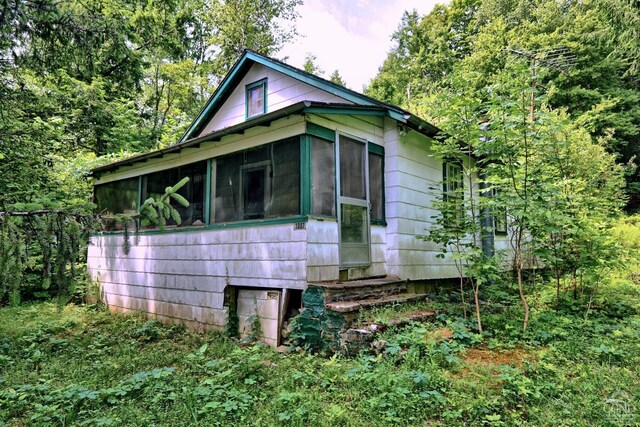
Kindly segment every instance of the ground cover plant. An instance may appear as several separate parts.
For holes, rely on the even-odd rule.
[[[639,307],[640,287],[630,279],[618,276],[600,289],[597,297],[573,299],[571,291],[558,305],[553,282],[539,284],[532,302],[532,321],[526,333],[522,332],[518,305],[506,302],[503,295],[486,295],[483,334],[478,333],[474,320],[462,317],[458,296],[449,293],[434,297],[440,313],[433,322],[389,329],[380,338],[387,342],[383,348],[351,357],[292,352],[283,354],[259,344],[243,347],[222,333],[197,333],[133,315],[116,315],[94,306],[64,306],[42,303],[0,309],[0,425],[14,426],[29,425],[168,425],[311,425],[316,426],[405,425],[490,425],[619,426],[640,425],[640,322]],[[377,316],[392,316],[388,310]]]

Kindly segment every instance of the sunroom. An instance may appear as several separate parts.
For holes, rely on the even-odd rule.
[[[178,191],[190,202],[188,207],[176,206],[181,218],[180,225],[170,218],[162,231],[154,227],[142,233],[210,230],[292,223],[301,229],[309,219],[339,223],[338,239],[341,267],[365,266],[371,264],[370,237],[370,225],[384,225],[384,150],[382,146],[354,136],[332,130],[307,122],[305,133],[214,157],[132,177],[96,184],[94,190],[97,212],[103,214],[132,213],[149,197],[157,197],[163,194],[166,187],[173,185],[186,176],[190,181]]]
[[[384,187],[383,117],[367,118],[378,130],[368,136],[351,125],[356,120],[352,114],[341,114],[341,108],[334,108],[331,114],[315,115],[307,101],[295,112],[267,114],[236,126],[160,150],[130,158],[95,169],[95,199],[98,213],[134,213],[145,199],[163,194],[166,188],[189,176],[189,182],[178,191],[190,202],[188,207],[177,206],[182,223],[169,220],[166,227],[142,229],[136,244],[124,253],[122,230],[106,229],[93,236],[88,256],[89,273],[101,286],[105,300],[112,310],[142,311],[164,320],[191,323],[196,327],[224,327],[234,291],[238,311],[244,313],[244,324],[249,323],[249,313],[266,309],[271,303],[273,311],[261,313],[261,322],[274,330],[262,332],[277,343],[280,324],[300,306],[300,295],[309,282],[336,281],[343,275],[378,276],[386,274]]]

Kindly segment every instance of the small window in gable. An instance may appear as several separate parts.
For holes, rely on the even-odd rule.
[[[250,84],[246,86],[246,119],[266,113],[267,103],[267,79],[264,79]]]

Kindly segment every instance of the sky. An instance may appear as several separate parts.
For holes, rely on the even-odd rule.
[[[446,3],[442,0],[304,0],[304,4],[296,8],[300,16],[295,24],[300,35],[294,42],[287,45],[276,55],[281,58],[287,57],[286,62],[297,67],[302,67],[307,53],[311,53],[317,57],[315,63],[324,71],[323,77],[327,78],[337,68],[350,89],[361,91],[377,73],[393,45],[391,35],[399,26],[403,11],[416,9],[422,15],[429,13],[436,3]]]

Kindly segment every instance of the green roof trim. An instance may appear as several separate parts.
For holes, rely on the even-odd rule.
[[[311,122],[307,122],[307,134],[315,136],[334,142],[336,141],[336,134],[335,130],[332,130],[316,124]]]
[[[160,158],[167,154],[179,152],[186,148],[198,148],[203,142],[219,141],[226,136],[237,134],[243,134],[247,129],[258,126],[268,126],[275,121],[292,115],[319,114],[344,114],[369,116],[373,115],[391,117],[388,110],[383,107],[371,106],[360,106],[349,104],[342,104],[306,101],[301,101],[278,110],[249,119],[241,123],[169,146],[165,148],[137,155],[92,169],[91,174],[97,176],[104,172],[113,171],[120,167],[132,165],[136,163],[145,162],[149,159]],[[414,116],[400,121],[410,128],[432,138],[440,131],[434,126]],[[307,121],[307,134],[314,134],[309,131],[309,125],[316,126],[315,130],[322,127]],[[335,133],[333,138],[335,142]]]
[[[350,103],[355,107],[380,107],[381,112],[369,111],[367,115],[385,115],[406,124],[412,118],[416,125],[421,125],[435,134],[436,127],[418,118],[406,111],[396,106],[382,102],[309,73],[278,60],[264,56],[251,50],[245,50],[241,57],[236,62],[209,99],[204,107],[179,141],[181,143],[191,139],[201,132],[206,124],[216,113],[253,64],[260,64],[302,82],[332,94],[345,100],[345,104]],[[318,110],[309,112],[326,113],[331,111]],[[365,114],[358,110],[354,110],[354,114]],[[343,111],[342,114],[350,114]]]

